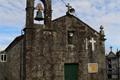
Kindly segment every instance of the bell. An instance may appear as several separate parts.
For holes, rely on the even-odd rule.
[[[65,13],[68,15],[73,15],[75,13],[75,9],[73,8],[71,7],[73,6],[70,6],[69,2],[68,5],[65,6],[68,7],[68,11]]]
[[[42,12],[38,10],[36,15],[35,20],[40,21],[44,20],[43,15],[42,17]]]
[[[75,9],[73,8],[72,8],[68,11],[71,13],[75,13]]]

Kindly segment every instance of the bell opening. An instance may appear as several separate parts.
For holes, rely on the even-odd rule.
[[[37,21],[41,21],[45,19],[43,17],[42,13],[43,15],[43,10],[44,10],[41,3],[38,3],[36,7],[34,8],[37,10],[36,15],[34,19]]]

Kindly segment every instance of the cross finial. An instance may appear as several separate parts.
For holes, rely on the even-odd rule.
[[[100,27],[101,31],[102,30],[104,29],[102,24]]]
[[[72,5],[71,7],[69,3],[65,6],[69,9],[68,10],[66,14],[73,15],[74,12],[75,14],[75,10],[76,9],[72,8]]]
[[[104,29],[102,25],[100,27],[100,34],[103,35],[104,35]]]
[[[110,46],[110,49],[112,53],[112,48],[114,47]]]
[[[70,6],[70,3],[69,3],[65,6],[69,9],[68,10],[73,7]]]

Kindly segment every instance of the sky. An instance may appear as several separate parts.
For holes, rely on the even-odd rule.
[[[94,29],[98,31],[101,30],[99,29],[101,25],[104,27],[106,38],[107,40],[105,41],[106,53],[109,53],[110,49],[110,45],[111,46],[113,47],[113,51],[116,52],[118,48],[119,51],[120,49],[120,13],[120,0],[52,0],[52,19],[54,19],[59,17],[65,15],[67,9],[65,5],[65,4],[70,3],[71,6],[75,9],[75,13],[74,15],[79,18],[79,19],[83,21]],[[26,4],[26,0],[0,0],[0,51],[5,49],[17,36],[21,35],[21,31],[25,26],[25,17],[26,13],[25,12]],[[35,0],[35,6],[39,1],[40,0]]]

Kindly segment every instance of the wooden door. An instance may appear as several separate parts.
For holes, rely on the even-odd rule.
[[[65,64],[64,67],[64,76],[65,78],[63,79],[68,80],[78,80],[78,64]]]

